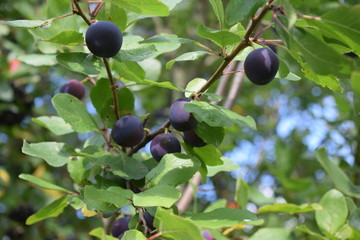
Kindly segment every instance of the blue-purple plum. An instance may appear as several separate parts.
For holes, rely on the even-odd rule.
[[[68,82],[63,85],[62,86],[60,89],[60,93],[67,93],[72,95],[77,98],[81,100],[84,97],[85,93],[85,89],[84,85],[80,82],[76,80],[69,80]]]
[[[97,21],[99,22],[92,23],[87,30],[85,35],[85,39],[88,49],[95,55],[100,57],[109,58],[115,56],[120,50],[123,42],[123,38],[121,30],[119,29],[117,25],[111,22],[107,21]]]
[[[265,85],[271,82],[274,78],[278,70],[279,66],[279,60],[276,54],[271,50],[267,48],[260,48],[252,51],[246,58],[244,64],[244,69],[246,75],[250,81],[257,85]]]
[[[192,114],[185,111],[184,109],[184,105],[189,102],[193,100],[190,98],[183,97],[178,99],[171,105],[169,113],[169,119],[172,126],[177,130],[182,132],[185,131],[192,129],[197,125],[197,121]]]
[[[118,219],[117,219],[112,226],[111,231],[112,236],[117,237],[118,237],[126,231],[130,229],[129,228],[128,225],[131,219],[130,217],[123,217]]]
[[[147,212],[144,213],[144,218],[145,218],[147,226],[151,229],[151,231],[155,230],[155,228],[153,224],[154,220],[154,217]]]
[[[175,137],[169,133],[163,133],[165,134],[160,134],[155,137],[152,141],[150,146],[150,150],[151,154],[155,160],[160,161],[165,154],[181,152],[181,146],[179,142],[176,137]]]
[[[134,116],[129,115],[121,118],[116,122],[112,129],[111,134],[112,139],[120,146],[127,147],[132,147],[140,143],[142,139],[143,139],[145,134],[143,124],[138,118]]]
[[[198,136],[194,130],[195,129],[193,129],[183,132],[185,141],[190,145],[193,147],[202,147],[206,145],[206,143]]]
[[[262,44],[268,47],[275,53],[277,53],[277,49],[276,45],[269,43],[266,42]]]

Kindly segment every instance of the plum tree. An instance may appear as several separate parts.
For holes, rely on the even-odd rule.
[[[186,131],[182,134],[184,134],[184,138],[186,142],[190,145],[194,147],[202,147],[206,145],[206,143],[198,136],[194,130],[195,129],[191,129],[191,130]]]
[[[188,102],[192,101],[192,99],[190,98],[184,97],[178,99],[171,105],[169,113],[169,119],[171,124],[176,130],[181,131],[186,131],[192,129],[197,125],[197,121],[192,114],[185,111],[184,109],[184,105]]]
[[[155,160],[160,161],[164,155],[168,153],[172,153],[181,152],[181,146],[179,142],[176,137],[175,137],[169,133],[163,133],[165,134],[160,134],[155,137],[152,141],[150,147],[150,151],[152,155]]]
[[[155,230],[155,228],[153,224],[154,220],[154,217],[153,216],[149,214],[150,213],[146,211],[144,214],[144,218],[145,218],[147,226],[152,230]]]
[[[115,123],[112,129],[111,134],[112,139],[119,145],[125,147],[132,147],[138,144],[143,139],[145,134],[144,132],[144,128],[142,123],[138,118],[134,116],[129,115],[121,118]]]
[[[60,93],[67,93],[72,95],[76,97],[81,100],[84,97],[85,93],[85,89],[84,85],[80,82],[76,80],[69,80],[68,82],[63,85],[62,86],[60,89]]]
[[[129,226],[128,225],[131,219],[130,217],[123,217],[118,219],[117,219],[112,226],[111,231],[112,236],[117,237],[118,237],[126,231],[129,230]]]
[[[99,21],[90,25],[86,32],[85,36],[85,40],[88,48],[93,54],[100,57],[109,58],[114,56],[120,51],[123,41],[122,33],[120,29],[114,23],[107,21]]]
[[[246,75],[250,81],[257,85],[263,85],[267,84],[272,81],[276,74],[278,70],[279,66],[279,60],[276,54],[271,50],[267,48],[259,48],[251,52],[246,58],[244,64],[244,69]]]

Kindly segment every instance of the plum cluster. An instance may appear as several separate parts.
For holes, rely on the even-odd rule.
[[[117,25],[111,22],[107,21],[97,21],[99,22],[92,23],[87,30],[85,35],[85,39],[88,49],[95,55],[100,57],[109,58],[115,56],[120,50],[123,42],[123,38],[121,30],[117,26]]]
[[[250,81],[257,85],[265,85],[271,82],[274,78],[278,70],[279,66],[279,60],[276,54],[271,49],[265,48],[259,48],[251,52],[246,58],[244,64],[244,69],[246,75]]]

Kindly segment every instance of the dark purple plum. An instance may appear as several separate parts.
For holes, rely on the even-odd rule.
[[[259,48],[251,52],[246,58],[244,64],[244,68],[246,76],[248,77],[250,81],[257,85],[263,85],[267,84],[273,80],[278,70],[279,66],[279,60],[276,54],[271,50],[267,48]]]
[[[124,235],[125,233],[123,233],[121,234],[116,238],[121,239]]]
[[[343,54],[346,56],[352,58],[358,58],[359,56],[353,52],[348,52]]]
[[[122,33],[120,29],[114,23],[107,21],[97,21],[99,22],[92,23],[87,30],[85,35],[85,39],[88,49],[95,55],[100,57],[109,58],[114,56],[120,51],[123,41]]]
[[[184,109],[184,105],[189,102],[193,100],[190,98],[183,97],[178,99],[171,105],[169,113],[169,119],[171,124],[176,130],[181,131],[186,131],[192,129],[197,125],[197,121],[192,114],[185,111]]]
[[[118,237],[126,231],[130,229],[129,228],[128,225],[131,219],[130,217],[123,217],[118,219],[117,219],[112,226],[111,231],[112,236],[117,237]]]
[[[128,115],[121,118],[116,122],[112,129],[111,134],[112,139],[119,145],[125,147],[132,147],[136,145],[141,142],[141,141],[144,137],[145,133],[144,132],[144,128],[142,123],[137,117]]]
[[[144,217],[146,221],[147,225],[151,230],[151,231],[155,230],[155,228],[153,224],[154,220],[154,217],[147,212],[145,212],[144,215]]]
[[[174,153],[181,152],[181,146],[179,142],[176,137],[175,137],[169,133],[163,133],[165,134],[160,134],[155,137],[152,141],[150,146],[150,150],[151,154],[155,160],[160,161],[165,154],[170,153]]]
[[[68,82],[63,85],[60,89],[60,93],[67,93],[72,95],[77,98],[81,100],[84,97],[85,93],[85,89],[84,85],[80,82],[76,80],[69,80]]]
[[[191,129],[191,130],[186,131],[182,134],[184,134],[184,138],[187,143],[193,147],[202,147],[206,145],[206,143],[198,136],[194,130],[195,129]]]
[[[275,53],[277,53],[277,49],[276,45],[269,43],[266,42],[262,44],[268,47]]]

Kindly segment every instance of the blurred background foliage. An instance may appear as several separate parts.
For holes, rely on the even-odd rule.
[[[343,93],[335,93],[308,80],[292,81],[275,79],[271,84],[261,87],[254,85],[247,80],[243,81],[231,109],[239,114],[252,116],[258,124],[258,131],[233,127],[226,130],[225,139],[219,147],[225,156],[241,167],[237,171],[216,174],[199,187],[196,198],[190,208],[201,211],[215,201],[225,199],[228,206],[237,208],[239,203],[236,188],[238,179],[245,179],[249,189],[249,202],[246,207],[253,212],[266,203],[289,202],[297,204],[318,202],[324,193],[331,189],[333,185],[315,158],[314,150],[322,145],[327,147],[329,154],[356,183],[360,184],[360,153],[359,134],[360,122],[354,101],[350,78],[340,82],[344,89]],[[59,218],[51,219],[27,227],[24,222],[27,216],[59,196],[59,192],[43,190],[17,178],[20,173],[32,174],[62,186],[71,188],[72,182],[65,168],[52,168],[39,159],[26,156],[20,151],[23,139],[33,142],[61,140],[77,147],[88,135],[71,134],[64,136],[56,136],[31,121],[32,117],[55,114],[50,101],[67,79],[81,79],[85,76],[71,72],[59,65],[38,67],[20,56],[43,52],[54,53],[68,49],[39,40],[45,37],[43,30],[22,30],[0,25],[0,227],[0,236],[3,240],[12,239],[91,239],[88,235],[89,230],[102,225],[101,220],[95,217],[87,218],[69,208]],[[144,39],[160,33],[172,33],[178,36],[198,40],[216,50],[210,42],[205,42],[196,35],[196,28],[201,23],[217,29],[217,21],[208,0],[185,0],[178,5],[168,18],[149,18],[141,20],[127,28],[126,35],[140,35]],[[185,44],[174,51],[157,57],[151,64],[154,77],[160,81],[170,81],[179,87],[185,87],[190,80],[197,77],[208,79],[216,69],[221,60],[210,56],[193,62],[177,62],[170,71],[165,68],[166,63],[185,52],[199,50],[194,46]],[[43,0],[1,0],[0,5],[0,17],[5,20],[26,19],[45,19],[71,13],[70,1]],[[155,87],[135,87],[130,89],[135,93],[137,115],[150,114],[150,127],[160,126],[167,119],[170,103],[183,93]],[[310,229],[317,229],[313,214],[286,215],[273,213],[260,216],[265,219],[265,227],[284,227],[291,229],[305,222]],[[359,1],[301,0],[290,1],[298,12],[318,16],[343,4],[357,4]],[[65,26],[69,20],[72,27],[86,26],[78,16],[73,16],[64,21],[54,22],[51,29]],[[238,239],[255,231],[256,227],[232,231],[232,239]],[[230,76],[224,91],[222,105],[226,100],[236,74]],[[360,71],[360,59],[348,57],[354,72]],[[291,64],[291,59],[286,51],[278,46],[278,55]],[[266,39],[277,39],[276,31],[270,29],[261,36]],[[302,77],[304,76],[296,64],[289,66],[292,72]],[[294,230],[294,239],[302,239],[302,233]],[[95,111],[87,98],[89,112]],[[84,46],[72,46],[71,49],[77,48],[82,50]],[[230,2],[223,0],[224,5]],[[216,85],[210,91],[215,91]]]

